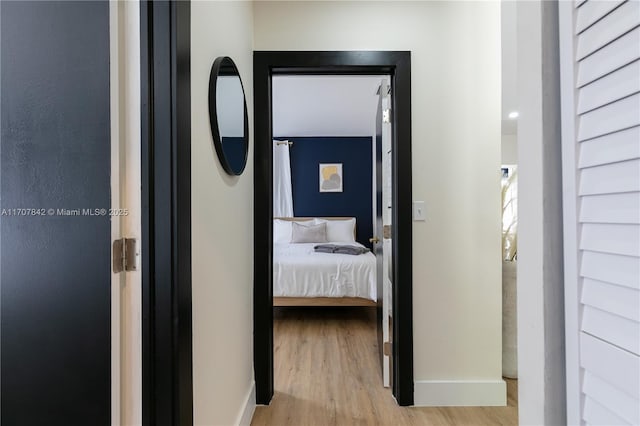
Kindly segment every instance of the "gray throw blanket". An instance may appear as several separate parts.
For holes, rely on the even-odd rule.
[[[371,251],[367,248],[358,246],[348,245],[326,244],[314,246],[315,252],[326,253],[344,254],[351,255],[360,255]]]

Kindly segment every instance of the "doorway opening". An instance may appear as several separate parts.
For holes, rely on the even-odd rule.
[[[391,347],[391,253],[391,123],[389,119],[391,95],[390,75],[277,75],[272,77],[273,140],[274,271],[273,275],[275,363],[275,389],[282,389],[285,383],[290,395],[306,399],[307,383],[321,377],[318,388],[327,388],[345,379],[344,388],[356,386],[346,385],[347,376],[358,377],[368,390],[390,387]],[[315,363],[323,365],[322,372],[291,367],[307,361],[311,357],[316,357]],[[385,395],[371,392],[369,396]]]
[[[387,347],[393,361],[389,371],[392,391],[399,405],[413,405],[412,285],[411,198],[411,125],[410,94],[410,52],[254,52],[255,159],[254,236],[255,245],[254,284],[254,360],[256,384],[256,399],[258,404],[269,404],[274,392],[274,279],[274,244],[283,226],[291,230],[299,224],[291,210],[288,219],[281,219],[283,224],[274,225],[274,148],[289,146],[293,135],[279,135],[274,132],[274,78],[285,75],[343,76],[347,75],[388,76],[390,90],[383,84],[378,93],[381,99],[392,93],[389,107],[385,113],[391,129],[388,136],[391,179],[390,192],[391,220],[394,225],[386,230],[390,250],[393,254],[391,307],[393,344]],[[315,192],[323,193],[322,179],[329,181],[324,190],[336,192],[343,188],[342,181],[345,176],[344,164],[333,161],[315,164],[317,176]],[[314,214],[310,221],[326,231],[327,221],[334,231],[341,226],[356,228],[357,218]],[[360,244],[382,252],[382,214],[379,221],[371,219],[372,236],[359,234]],[[382,158],[372,150],[370,159],[376,159],[376,169],[382,170]],[[376,201],[382,212],[382,190],[379,197],[372,194],[370,208]],[[382,301],[376,296],[378,323],[382,316]],[[379,236],[372,231],[375,224],[380,225]],[[383,113],[381,106],[379,120],[382,124]],[[382,137],[371,139],[382,143]],[[383,347],[383,341],[379,339],[379,348]]]

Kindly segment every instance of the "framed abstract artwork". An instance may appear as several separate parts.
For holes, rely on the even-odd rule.
[[[319,163],[319,192],[343,192],[343,176],[342,163]]]

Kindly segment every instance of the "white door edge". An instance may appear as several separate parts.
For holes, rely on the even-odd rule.
[[[121,171],[120,157],[121,153],[120,122],[120,87],[119,56],[120,52],[119,45],[119,34],[121,30],[121,26],[119,10],[121,6],[116,1],[109,1],[110,60],[110,87],[111,173],[110,177],[111,189],[111,209],[117,209],[121,207],[120,175]],[[121,289],[125,284],[125,275],[121,273],[114,273],[111,268],[111,387],[111,425],[121,425],[121,297]],[[121,238],[121,217],[111,217],[111,241]],[[112,258],[114,253],[110,249]]]
[[[383,225],[392,225],[392,211],[388,207],[391,203],[392,196],[391,191],[392,186],[391,163],[391,123],[386,123],[383,119],[382,128],[382,208],[382,217]],[[383,342],[390,342],[392,334],[390,328],[391,325],[389,319],[392,312],[392,297],[391,268],[392,244],[390,239],[385,239],[381,236],[383,255],[383,313],[382,318]],[[389,110],[392,104],[389,92],[389,77],[386,77],[381,80],[382,111]],[[383,355],[383,384],[386,388],[391,386],[391,359],[389,355]]]
[[[140,5],[137,1],[125,2],[110,0],[110,48],[111,110],[111,179],[112,209],[119,211],[119,215],[112,215],[111,220],[112,240],[124,237],[135,238],[140,242],[141,232],[141,143]],[[138,270],[116,274],[112,274],[112,372],[111,385],[112,425],[140,425],[142,421],[142,320],[141,273],[138,260]]]
[[[566,375],[567,425],[579,425],[581,416],[581,405],[580,396],[581,392],[579,352],[578,261],[578,234],[576,176],[575,114],[574,45],[574,18],[575,10],[573,2],[558,2],[559,12],[559,37],[560,59],[562,133],[563,191],[564,272],[565,278],[565,339]]]

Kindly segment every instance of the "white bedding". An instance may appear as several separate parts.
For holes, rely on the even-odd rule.
[[[319,243],[304,243],[300,244],[274,244],[274,268],[273,293],[274,297],[360,297],[376,301],[376,258],[371,252],[361,255],[351,255],[328,253],[316,253],[313,247]],[[362,247],[359,243],[348,243]]]

